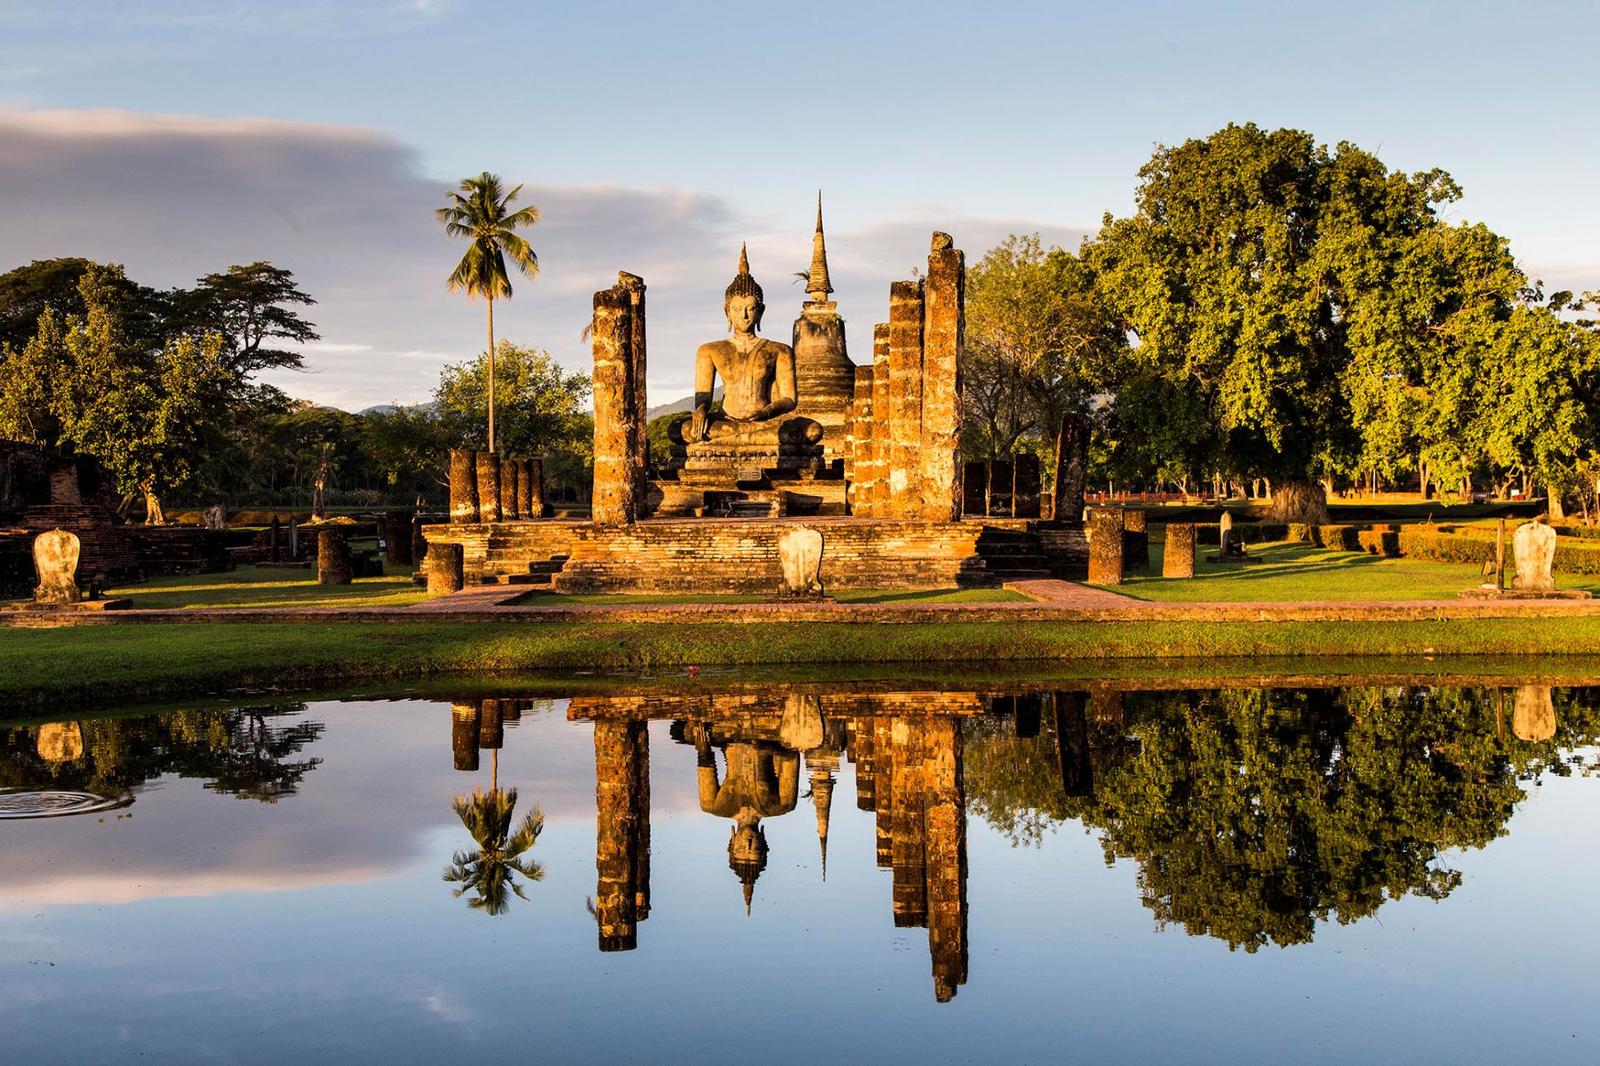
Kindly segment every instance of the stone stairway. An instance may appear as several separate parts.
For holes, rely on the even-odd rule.
[[[1031,531],[985,526],[977,541],[976,550],[984,565],[984,573],[993,578],[996,584],[1011,581],[1051,577],[1051,568],[1037,535]]]
[[[545,559],[528,560],[526,554],[513,543],[497,544],[492,537],[483,570],[477,583],[481,585],[523,585],[550,588],[555,575],[563,569],[569,558],[567,554],[557,554]]]

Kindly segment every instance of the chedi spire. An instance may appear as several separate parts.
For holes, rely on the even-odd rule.
[[[829,277],[826,254],[822,212],[822,195],[820,189],[818,195],[816,225],[813,240],[813,255],[807,285],[807,293],[811,300],[817,302],[824,302],[833,291]]]

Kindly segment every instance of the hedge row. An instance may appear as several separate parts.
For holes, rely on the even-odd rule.
[[[1249,522],[1235,522],[1231,533],[1235,540],[1247,543],[1264,543],[1286,540],[1288,527],[1282,524]],[[1220,523],[1196,523],[1196,541],[1198,545],[1220,545]]]
[[[1495,543],[1492,539],[1418,528],[1402,531],[1397,536],[1399,553],[1405,557],[1444,562],[1482,564],[1495,559]],[[1579,574],[1600,574],[1600,543],[1569,540],[1565,542],[1558,541],[1553,566],[1556,573]],[[1506,551],[1508,569],[1512,567],[1510,545]]]

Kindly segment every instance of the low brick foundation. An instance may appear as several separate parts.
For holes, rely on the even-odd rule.
[[[559,559],[548,586],[559,592],[769,592],[782,581],[776,543],[780,532],[804,523],[824,533],[822,576],[825,586],[841,588],[928,588],[995,584],[976,548],[983,524],[972,522],[938,522],[819,518],[806,520],[654,520],[625,525],[554,521],[436,525],[423,529],[430,543],[457,543],[463,547],[465,580],[470,585],[528,575]]]

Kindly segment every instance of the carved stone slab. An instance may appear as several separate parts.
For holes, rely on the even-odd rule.
[[[1518,526],[1513,539],[1516,574],[1515,585],[1518,590],[1537,592],[1553,592],[1555,588],[1552,569],[1558,534],[1549,526],[1535,521]]]
[[[810,527],[798,526],[782,533],[778,538],[777,545],[784,582],[783,591],[791,595],[821,595],[823,591],[820,570],[824,542],[822,532]]]
[[[33,549],[35,567],[39,582],[34,593],[35,602],[42,604],[71,604],[79,602],[83,597],[75,580],[80,556],[80,540],[75,534],[61,529],[56,529],[41,534],[35,539]]]
[[[1513,733],[1517,738],[1526,742],[1543,742],[1553,737],[1556,729],[1556,713],[1553,705],[1552,690],[1550,686],[1520,686],[1516,689],[1513,716]]]

